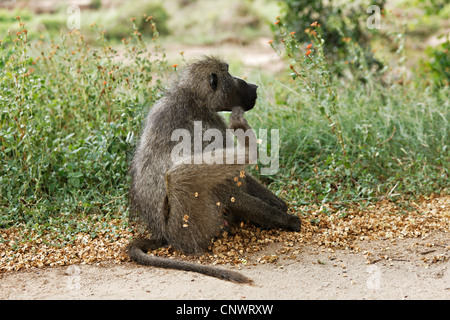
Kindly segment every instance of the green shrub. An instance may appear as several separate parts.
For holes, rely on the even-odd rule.
[[[349,54],[348,47],[346,43],[350,40],[357,43],[361,47],[365,57],[364,61],[371,66],[382,67],[381,63],[373,57],[370,45],[371,33],[376,33],[377,29],[367,29],[367,19],[371,16],[367,12],[367,8],[372,5],[378,6],[381,12],[384,7],[385,0],[336,3],[332,1],[300,0],[286,0],[282,2],[283,13],[281,19],[289,31],[295,31],[297,40],[305,42],[308,41],[312,22],[317,21],[322,28],[322,37],[325,41],[324,48],[327,58],[335,62],[342,60],[346,60]],[[332,66],[334,72],[341,72],[342,64],[337,63]],[[353,61],[356,65],[361,61]]]
[[[29,223],[46,221],[55,214],[99,211],[108,212],[124,210],[128,185],[128,159],[135,143],[134,137],[138,135],[143,112],[160,94],[160,78],[167,70],[165,60],[150,59],[150,55],[161,51],[157,37],[147,47],[138,31],[129,28],[131,36],[123,40],[123,52],[119,58],[117,51],[110,46],[103,33],[93,27],[93,32],[99,32],[95,50],[85,43],[85,36],[76,31],[65,34],[60,41],[41,42],[30,48],[23,26],[20,33],[9,36],[0,43],[0,106],[0,227],[23,221]]]
[[[54,34],[54,33],[59,34],[60,30],[66,28],[66,17],[60,14],[58,15],[52,14],[48,14],[50,15],[41,15],[39,18],[40,23],[44,26],[45,30],[46,30],[51,33]]]
[[[436,47],[428,47],[426,50],[427,55],[429,56],[429,60],[424,63],[425,67],[425,72],[429,72],[432,80],[436,85],[441,86],[448,86],[450,82],[450,41],[448,38],[445,42],[440,45]]]
[[[15,23],[16,21],[15,16],[20,16],[24,19],[28,20],[32,18],[32,12],[26,9],[16,9],[13,11],[6,9],[4,9],[0,8],[0,22],[7,22],[11,24],[11,25]]]
[[[154,32],[146,22],[147,17],[152,17],[152,19],[157,26],[159,35],[168,35],[170,32],[167,26],[167,22],[169,18],[168,14],[160,3],[156,2],[128,1],[117,11],[119,12],[114,19],[105,22],[105,27],[107,31],[107,36],[111,38],[121,39],[127,36],[127,27],[130,23],[130,18],[135,18],[134,23],[143,35],[148,35],[153,36]]]

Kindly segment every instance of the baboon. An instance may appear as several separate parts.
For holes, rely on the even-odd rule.
[[[250,128],[243,114],[255,106],[257,86],[230,75],[228,71],[228,64],[216,57],[204,57],[197,61],[190,63],[170,87],[162,98],[153,105],[148,114],[130,166],[131,183],[129,196],[130,204],[130,220],[142,223],[152,236],[134,239],[127,247],[128,254],[135,261],[143,265],[192,271],[239,283],[248,283],[252,281],[240,273],[199,264],[148,255],[146,251],[169,245],[188,254],[203,252],[220,231],[236,222],[247,221],[265,228],[283,228],[289,230],[300,231],[301,221],[297,216],[288,214],[286,204],[246,172],[244,164],[208,164],[204,162],[197,164],[187,164],[183,162],[174,162],[171,153],[178,141],[172,141],[172,132],[181,128],[193,133],[194,129],[194,121],[201,121],[202,133],[209,129],[219,129],[223,134],[225,146],[226,128],[249,130]],[[229,127],[218,112],[231,111]],[[203,141],[203,149],[209,142]]]

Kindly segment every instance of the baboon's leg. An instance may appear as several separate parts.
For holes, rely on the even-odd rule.
[[[221,203],[231,196],[222,195],[221,189],[221,185],[228,185],[234,177],[239,175],[239,171],[243,169],[243,165],[203,164],[190,164],[176,163],[166,174],[166,188],[168,200],[169,213],[166,222],[165,233],[165,237],[170,244],[176,249],[180,249],[187,253],[198,253],[203,251],[209,244],[211,239],[218,234],[225,224]]]
[[[232,199],[225,202],[225,204],[229,209],[231,213],[235,218],[243,220],[248,220],[251,222],[266,228],[281,228],[294,231],[300,231],[301,222],[298,216],[288,214],[277,208],[268,204],[260,199],[247,193],[240,193]]]
[[[278,208],[279,210],[274,211],[274,213],[278,213],[281,211],[286,214],[287,210],[287,206],[285,202],[274,194],[268,189],[251,176],[250,175],[246,175],[247,192],[251,195],[258,198],[271,206]]]

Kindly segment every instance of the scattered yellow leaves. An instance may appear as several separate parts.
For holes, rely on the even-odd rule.
[[[347,248],[355,252],[361,251],[358,244],[360,240],[395,239],[425,237],[435,231],[450,232],[450,195],[425,197],[420,201],[408,203],[412,210],[405,211],[388,200],[381,201],[362,210],[356,205],[338,209],[330,205],[325,205],[331,214],[325,214],[323,208],[313,206],[303,207],[302,232],[291,232],[278,229],[264,230],[251,225],[242,224],[233,228],[228,232],[222,232],[220,237],[211,241],[208,252],[201,255],[187,256],[171,247],[154,250],[148,253],[160,256],[169,256],[204,263],[222,264],[229,263],[240,264],[247,263],[252,255],[272,243],[283,243],[283,253],[293,259],[298,252],[298,244],[304,243],[312,244],[331,251],[335,248]],[[0,230],[0,273],[34,267],[59,266],[80,263],[96,263],[107,260],[119,263],[130,260],[123,250],[133,234],[120,219],[109,221],[109,227],[100,232],[93,238],[88,232],[81,232],[76,235],[72,244],[61,246],[49,244],[55,241],[55,234],[49,231],[44,234],[38,234],[34,231],[15,227]],[[278,256],[265,255],[259,259],[259,263],[275,263],[279,260]],[[445,259],[440,255],[423,255],[424,262],[431,263]],[[105,222],[101,221],[93,225],[93,229],[100,231]],[[368,259],[372,258],[370,252],[362,252]],[[188,222],[190,215],[183,215],[183,221]]]

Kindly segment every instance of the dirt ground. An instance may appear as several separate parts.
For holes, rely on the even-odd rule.
[[[189,272],[169,270],[140,266],[133,263],[114,264],[106,262],[95,265],[74,265],[66,267],[46,268],[4,273],[0,279],[0,299],[178,299],[231,299],[235,300],[294,299],[450,299],[450,280],[449,259],[450,239],[447,233],[438,232],[424,239],[415,239],[364,241],[360,242],[361,252],[355,254],[345,250],[322,249],[316,245],[307,244],[298,246],[299,253],[294,260],[283,254],[274,262],[261,263],[261,258],[278,251],[282,244],[272,244],[256,255],[240,271],[255,281],[253,285],[236,284]],[[237,269],[226,264],[225,268]]]

